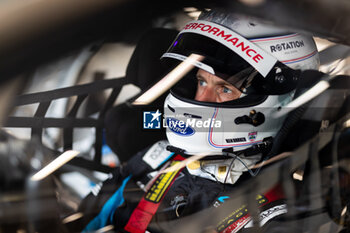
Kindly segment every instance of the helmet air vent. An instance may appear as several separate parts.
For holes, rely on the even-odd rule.
[[[172,111],[174,113],[175,113],[175,109],[169,105],[167,105],[168,109]]]
[[[197,115],[186,113],[183,114],[185,117],[192,118],[202,119],[202,117]]]
[[[236,118],[235,121],[235,122],[237,125],[242,124],[250,124],[256,127],[264,123],[265,119],[265,117],[263,113],[259,112],[256,112],[254,109],[250,111],[249,116],[248,115],[244,115]]]

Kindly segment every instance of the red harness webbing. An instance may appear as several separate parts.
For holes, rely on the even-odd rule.
[[[140,201],[137,206],[132,213],[130,217],[128,222],[124,228],[126,231],[136,233],[144,233],[152,218],[160,205],[163,198],[172,185],[182,169],[171,172],[165,173],[160,174],[154,181],[152,185]],[[173,165],[185,159],[181,155],[176,155],[172,160],[171,165]]]

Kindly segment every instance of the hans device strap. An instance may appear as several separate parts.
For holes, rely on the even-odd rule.
[[[177,176],[178,176],[182,169],[174,171],[165,173],[161,173],[154,181],[149,190],[147,191],[134,210],[131,215],[128,222],[124,228],[126,231],[136,233],[144,233],[152,218],[160,205],[163,198],[174,182]],[[170,167],[185,159],[181,155],[176,155],[172,161]]]

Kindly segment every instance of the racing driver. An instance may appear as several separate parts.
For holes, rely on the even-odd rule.
[[[160,141],[133,156],[126,165],[116,169],[111,177],[105,181],[98,194],[89,194],[83,201],[79,210],[85,214],[80,220],[80,230],[87,232],[97,230],[107,226],[112,226],[116,232],[165,232],[168,228],[167,223],[210,207],[224,205],[223,198],[229,198],[230,192],[257,172],[250,167],[264,160],[278,131],[282,125],[284,118],[271,118],[273,114],[292,100],[302,70],[319,68],[318,50],[312,37],[299,33],[295,33],[255,19],[229,13],[224,10],[210,10],[202,13],[197,20],[187,23],[160,60],[169,67],[176,67],[194,54],[201,58],[190,60],[192,67],[172,88],[164,103],[164,120],[167,125],[167,141]],[[274,215],[260,221],[260,226],[268,228],[270,222],[287,212],[287,208],[283,201],[283,191],[277,186],[271,190],[257,197],[261,212],[272,210],[276,211]],[[234,210],[241,215],[226,222],[218,222],[214,232],[245,232],[253,225],[249,216],[244,209]],[[182,163],[193,156],[198,156],[174,170],[169,168]]]

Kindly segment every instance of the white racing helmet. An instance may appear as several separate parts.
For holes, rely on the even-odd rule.
[[[192,62],[194,68],[171,89],[171,93],[167,96],[164,106],[164,119],[166,123],[167,137],[171,145],[183,149],[188,153],[209,152],[220,152],[224,149],[231,148],[235,151],[246,149],[274,137],[282,125],[284,117],[272,119],[273,115],[292,100],[301,70],[310,69],[318,69],[319,61],[317,49],[313,38],[299,33],[292,33],[288,31],[250,18],[227,13],[220,11],[211,11],[202,13],[198,20],[189,22],[178,35],[168,50],[162,57],[162,61],[171,66],[175,66],[193,54],[201,55],[204,60]],[[196,101],[194,98],[197,84],[196,73],[198,69],[202,69],[223,79],[242,91],[241,97],[235,100],[219,103]]]

